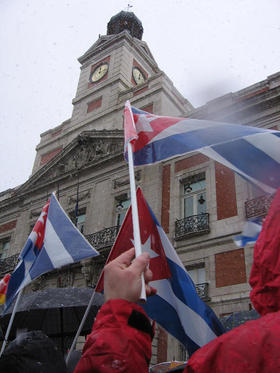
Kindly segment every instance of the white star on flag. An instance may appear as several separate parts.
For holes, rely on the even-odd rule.
[[[150,122],[157,118],[155,117],[157,116],[152,115],[149,117],[145,114],[140,114],[138,118],[137,125],[137,129],[136,127],[137,133],[144,132],[153,132],[153,130],[150,124]]]
[[[141,243],[142,251],[142,252],[146,252],[149,253],[150,257],[150,259],[152,259],[159,256],[155,251],[151,249],[151,237],[150,235],[144,244]],[[134,245],[134,240],[131,239],[132,244]]]

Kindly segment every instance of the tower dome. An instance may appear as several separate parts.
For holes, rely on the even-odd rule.
[[[121,11],[110,19],[109,23],[107,25],[107,35],[110,35],[117,34],[125,30],[128,30],[131,35],[141,40],[142,39],[143,31],[143,27],[141,21],[137,18],[133,12],[123,11]]]

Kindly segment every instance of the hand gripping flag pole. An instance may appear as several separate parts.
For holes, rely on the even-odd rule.
[[[129,173],[130,185],[131,203],[132,209],[133,231],[134,238],[135,254],[137,258],[142,252],[140,233],[139,222],[138,208],[137,204],[136,191],[135,180],[134,167],[132,147],[132,141],[137,138],[137,134],[132,112],[129,101],[127,101],[125,105],[125,116],[124,120],[125,138],[125,149],[127,146],[128,156]],[[142,274],[142,287],[141,291],[140,300],[146,301],[146,297],[144,277]]]

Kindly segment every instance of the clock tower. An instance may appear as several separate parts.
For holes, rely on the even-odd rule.
[[[125,101],[129,99],[133,106],[161,115],[185,116],[192,108],[191,104],[178,92],[164,72],[160,70],[146,42],[142,41],[143,27],[141,22],[133,12],[122,11],[111,18],[107,26],[107,34],[99,36],[98,40],[78,59],[81,65],[81,70],[76,94],[73,100],[73,110],[71,118],[56,128],[41,135],[42,139],[37,148],[37,155],[34,166],[33,173],[43,165],[42,156],[47,160],[73,141],[81,132],[86,131],[122,130],[123,123],[122,116]]]

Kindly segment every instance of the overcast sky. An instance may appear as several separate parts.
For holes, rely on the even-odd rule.
[[[196,107],[201,105],[214,98],[230,92],[234,92],[264,79],[268,76],[280,71],[280,0],[133,0],[129,1],[115,0],[0,0],[0,100],[1,104],[0,119],[0,156],[1,166],[0,191],[14,187],[26,181],[31,174],[33,162],[35,158],[35,149],[40,140],[40,134],[71,117],[72,109],[71,102],[75,95],[80,71],[77,59],[97,40],[99,34],[106,34],[107,23],[113,15],[127,8],[128,2],[133,5],[132,10],[142,22],[144,29],[143,39],[147,42],[159,66],[172,80],[177,89]]]

